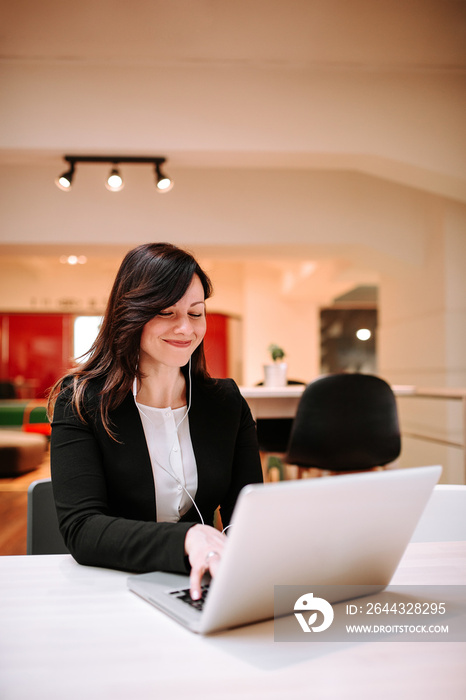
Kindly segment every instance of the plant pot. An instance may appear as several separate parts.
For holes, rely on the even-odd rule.
[[[282,362],[279,362],[267,365],[264,365],[264,386],[269,387],[283,387],[287,385],[287,363]]]

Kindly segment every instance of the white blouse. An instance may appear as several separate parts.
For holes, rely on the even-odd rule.
[[[191,507],[196,494],[198,484],[197,475],[197,468],[189,428],[189,418],[186,414],[187,410],[186,406],[177,409],[152,407],[136,402],[141,418],[151,460],[155,484],[157,521],[177,522]]]

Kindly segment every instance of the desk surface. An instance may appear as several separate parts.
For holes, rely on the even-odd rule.
[[[296,411],[302,394],[305,388],[305,385],[290,385],[285,387],[266,387],[262,386],[250,387],[241,386],[240,391],[247,402],[255,419],[260,418],[292,418],[296,415]]]
[[[4,700],[53,700],[57,698],[96,700],[145,700],[151,698],[197,698],[223,700],[246,698],[277,700],[292,698],[392,700],[416,697],[422,700],[463,700],[466,695],[466,643],[391,643],[387,642],[332,644],[278,643],[273,641],[273,622],[262,623],[205,638],[190,633],[127,590],[125,573],[79,566],[69,555],[0,557],[0,697]],[[466,543],[410,544],[393,580],[396,584],[466,584]]]
[[[288,385],[283,387],[249,386],[241,386],[240,391],[248,403],[255,418],[292,418],[296,415],[296,411],[300,400],[306,385]],[[393,387],[394,393],[398,396],[409,395],[415,395],[416,389],[412,386],[406,386],[398,385]],[[455,393],[455,398],[458,398]]]
[[[371,700],[415,697],[424,700],[463,700],[466,695],[466,643],[389,643],[319,644],[277,643],[273,641],[273,622],[262,623],[204,638],[187,631],[127,590],[125,573],[79,566],[69,555],[56,556],[0,557],[0,697],[4,700],[80,698],[105,700],[163,698],[207,698],[227,700],[231,698],[317,698]],[[394,584],[466,584],[466,543],[444,543],[410,544],[393,580]]]

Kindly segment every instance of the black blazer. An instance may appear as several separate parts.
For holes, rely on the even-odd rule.
[[[150,458],[138,410],[130,391],[120,406],[110,414],[118,442],[107,434],[95,409],[99,385],[96,381],[86,393],[86,423],[78,417],[70,406],[68,390],[61,391],[55,406],[51,439],[51,467],[53,488],[60,529],[69,550],[78,563],[137,572],[162,570],[186,573],[189,569],[189,563],[184,553],[184,541],[187,530],[201,520],[194,506],[176,523],[156,523],[155,488]],[[248,406],[233,380],[197,381],[193,379],[189,426],[198,472],[198,487],[195,500],[206,524],[212,524],[215,509],[219,506],[223,526],[228,525],[238,494],[245,484],[263,481],[255,425]]]

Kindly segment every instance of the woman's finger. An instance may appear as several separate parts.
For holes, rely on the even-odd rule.
[[[213,576],[215,576],[221,557],[226,537],[213,528],[208,526],[197,525],[190,529],[186,535],[185,546],[186,553],[188,554],[191,566],[190,583],[190,592],[192,600],[198,600],[201,596],[201,584],[203,575],[208,572]]]

